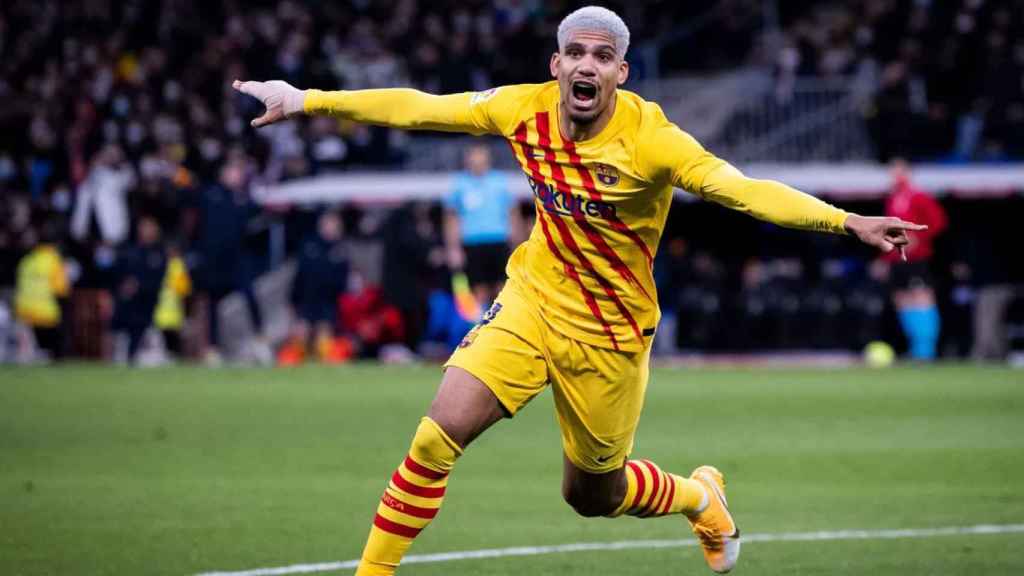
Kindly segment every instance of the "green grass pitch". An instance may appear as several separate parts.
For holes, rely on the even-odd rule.
[[[356,559],[387,477],[405,454],[408,442],[440,379],[439,367],[311,367],[291,370],[178,368],[143,370],[82,366],[0,370],[0,575],[187,574]],[[915,528],[1024,523],[1024,372],[1000,368],[940,366],[883,370],[654,370],[634,453],[682,475],[701,463],[717,464],[727,475],[731,505],[745,533]],[[549,392],[513,420],[502,422],[475,443],[455,468],[443,511],[412,547],[415,554],[503,547],[690,537],[683,519],[578,519],[560,499],[561,450]],[[746,544],[736,573],[753,575],[1024,574],[1024,533],[910,539]],[[398,572],[409,575],[485,575],[709,574],[696,547],[587,552],[411,565]]]

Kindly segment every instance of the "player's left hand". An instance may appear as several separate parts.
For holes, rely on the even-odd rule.
[[[293,117],[301,113],[304,105],[305,91],[297,89],[286,82],[278,80],[264,82],[235,80],[232,85],[234,89],[259,99],[267,109],[263,115],[251,121],[253,127],[259,127]]]
[[[862,241],[878,248],[887,254],[895,249],[899,249],[904,260],[906,259],[903,249],[910,241],[907,232],[927,230],[927,226],[905,221],[894,217],[866,217],[853,214],[848,217],[845,223],[846,230],[855,235]]]

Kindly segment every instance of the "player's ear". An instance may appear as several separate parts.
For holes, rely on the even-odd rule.
[[[560,61],[560,54],[557,52],[553,52],[550,62],[550,73],[553,78],[558,78],[558,69]]]
[[[627,61],[623,60],[620,64],[618,74],[618,85],[623,85],[627,81],[629,73],[629,65]]]

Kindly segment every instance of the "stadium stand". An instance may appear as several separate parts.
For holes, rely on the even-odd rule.
[[[280,271],[308,245],[323,204],[253,198],[254,191],[312,184],[309,177],[361,171],[454,169],[462,155],[463,139],[404,134],[321,118],[254,131],[245,120],[259,112],[256,100],[237,96],[230,88],[232,78],[283,79],[298,85],[325,89],[412,86],[433,92],[477,90],[508,83],[541,81],[557,21],[576,3],[502,0],[305,2],[280,0],[246,3],[11,0],[0,7],[0,151],[0,287],[10,292],[19,260],[38,242],[45,223],[61,230],[61,250],[73,283],[61,344],[74,356],[113,357],[111,334],[118,291],[135,281],[130,265],[138,240],[132,229],[142,215],[154,218],[164,240],[180,246],[197,292],[189,301],[185,352],[196,358],[218,339],[216,302],[234,293],[229,310],[249,310],[255,349],[228,333],[229,356],[261,360],[287,330],[282,319],[263,326],[261,311],[279,312],[253,294],[257,279]],[[671,117],[724,157],[740,162],[874,162],[898,157],[951,164],[996,163],[1013,176],[1011,161],[1024,159],[1024,40],[1013,32],[1024,27],[1024,2],[872,0],[841,2],[728,1],[615,3],[641,41],[632,49],[633,89],[660,100]],[[884,272],[872,263],[872,255],[828,237],[807,241],[704,205],[687,203],[670,217],[665,283],[661,288],[664,308],[679,314],[678,344],[690,350],[755,350],[767,347],[857,349],[874,339],[900,340],[885,293]],[[387,229],[398,218],[415,222],[421,253],[403,269],[416,294],[401,294],[404,327],[366,351],[419,346],[430,333],[428,304],[450,287],[447,270],[434,258],[441,239],[438,196],[418,193],[390,172],[367,177],[389,192],[390,202],[351,202],[338,193],[327,204],[341,205],[345,251],[354,258],[347,292],[370,299],[380,280],[394,273],[396,245],[410,242]],[[1021,184],[1001,188],[936,190],[953,220],[949,233],[940,239],[934,264],[944,318],[970,326],[976,309],[993,318],[1014,307],[1014,287],[1023,281],[1019,259],[1010,258],[1014,239],[999,225],[1020,209]],[[1006,342],[962,340],[965,330],[947,330],[945,354],[1005,355]],[[839,203],[880,214],[886,185],[875,168],[870,194],[833,196]],[[758,250],[703,245],[702,236],[721,226],[735,227]],[[751,323],[753,329],[739,341],[720,332],[723,317]],[[833,334],[831,318],[849,318],[858,328]],[[272,301],[284,305],[289,289],[276,289]],[[831,165],[818,165],[818,178],[832,176]],[[225,312],[228,327],[237,324],[235,314]],[[694,89],[694,74],[708,90]],[[495,160],[510,161],[502,147]]]

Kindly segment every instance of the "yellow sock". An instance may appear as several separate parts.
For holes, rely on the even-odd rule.
[[[662,471],[658,466],[647,460],[629,460],[626,466],[627,490],[625,498],[619,508],[608,516],[615,517],[623,514],[639,517],[654,517],[677,513],[694,514],[703,510],[708,505],[708,497],[702,485],[697,481]]]
[[[446,488],[448,475],[463,450],[431,419],[425,416],[417,429],[408,455],[392,476],[379,505],[359,566],[356,571],[356,576],[391,576],[415,537],[428,525],[440,508]]]

